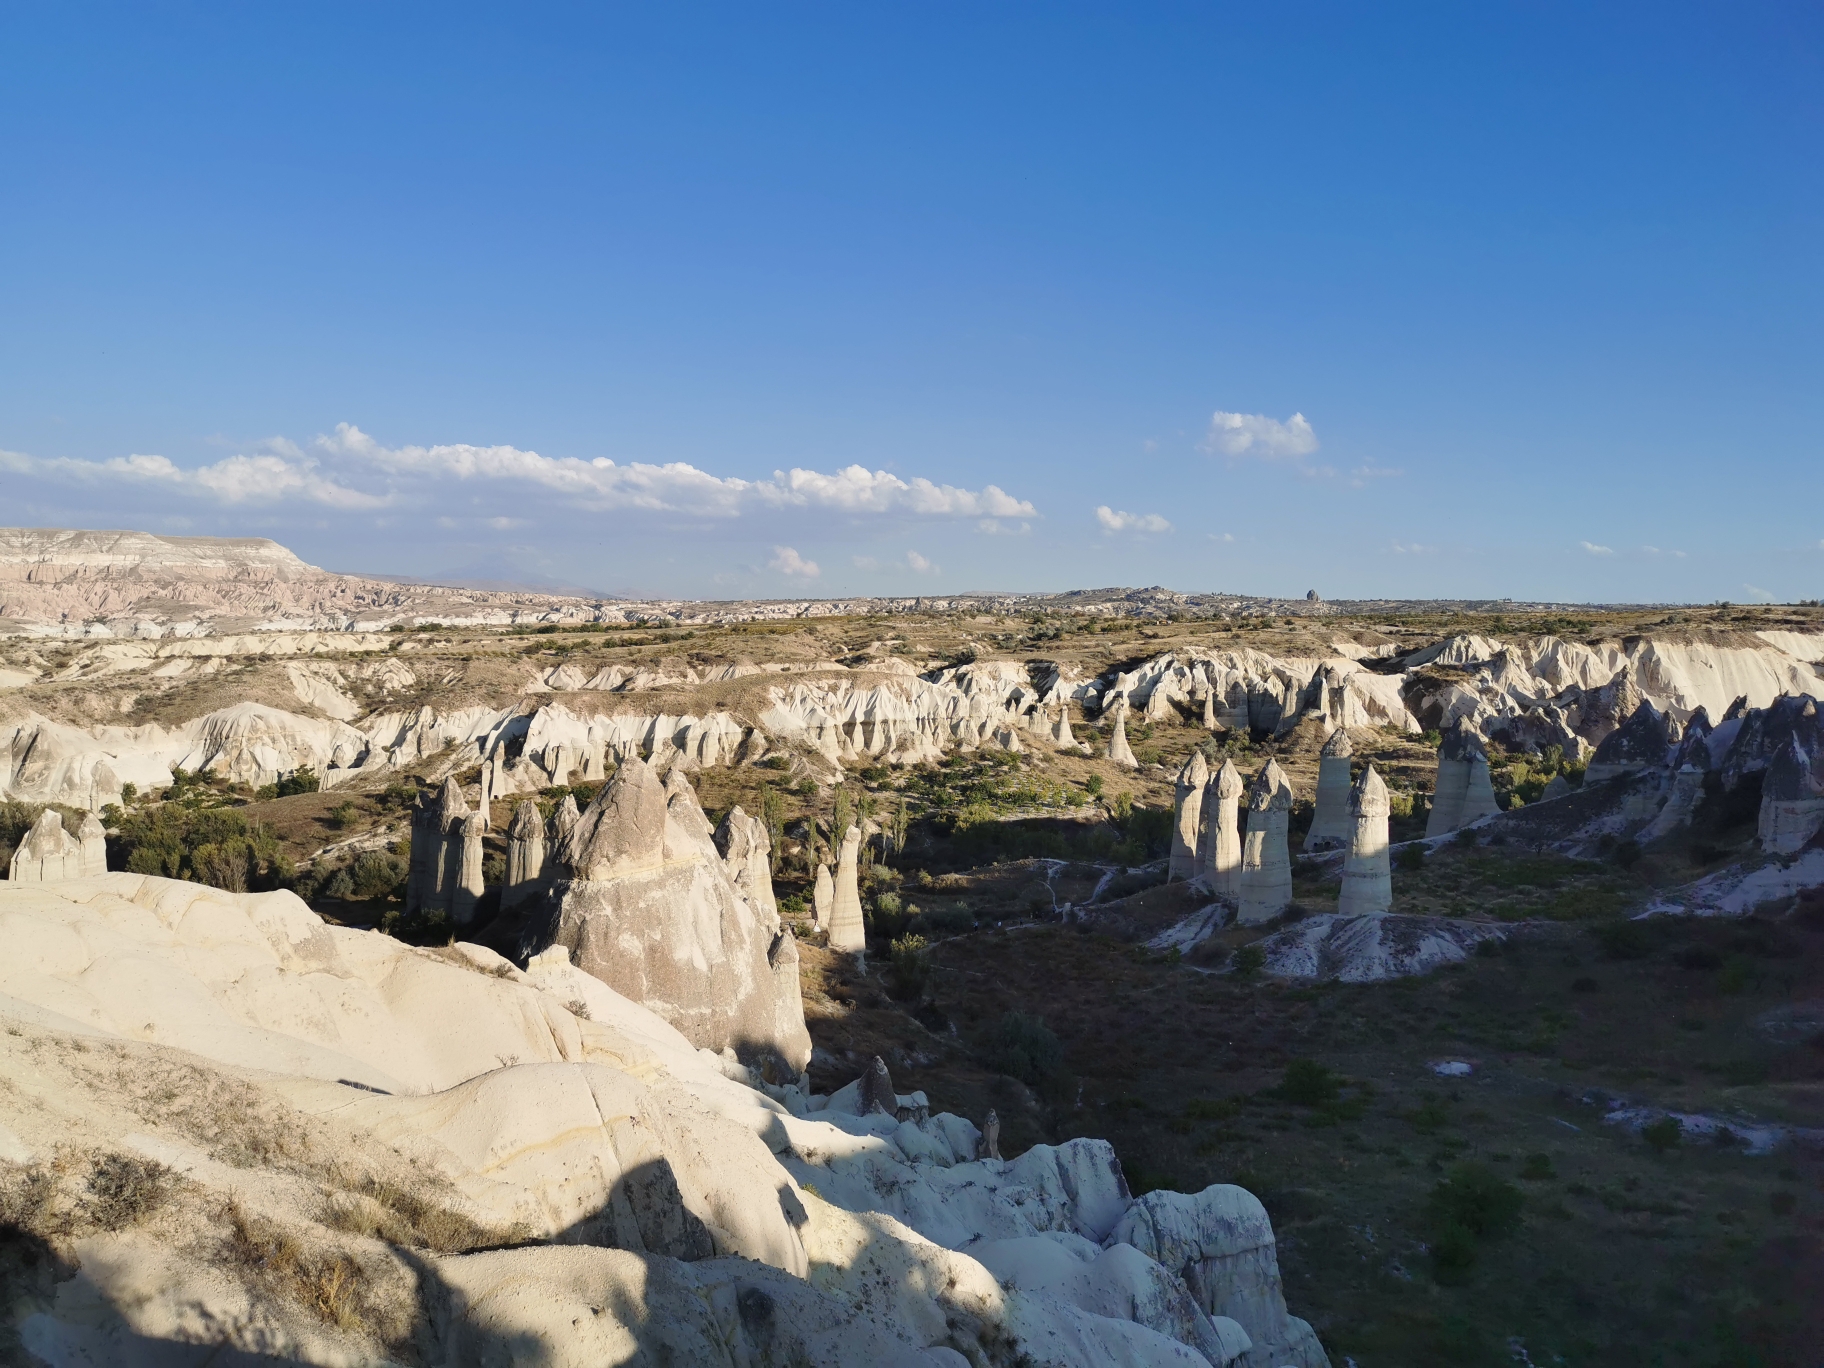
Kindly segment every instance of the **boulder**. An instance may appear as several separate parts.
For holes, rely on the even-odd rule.
[[[42,812],[14,851],[9,868],[9,880],[16,882],[39,882],[83,877],[86,872],[84,843],[69,834],[59,813],[48,807]],[[105,842],[103,863],[105,871]]]

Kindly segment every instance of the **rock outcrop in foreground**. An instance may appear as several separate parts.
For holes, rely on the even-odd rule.
[[[929,1114],[917,1096],[863,1110],[859,1082],[828,1098],[769,1084],[572,965],[560,946],[518,968],[477,945],[418,950],[376,933],[327,926],[290,894],[230,895],[191,883],[116,874],[0,889],[0,1030],[0,1194],[30,1256],[0,1326],[0,1360],[65,1364],[287,1361],[308,1363],[820,1365],[1325,1365],[1311,1328],[1285,1313],[1270,1224],[1258,1201],[1236,1186],[1130,1198],[1110,1146],[1088,1138],[1034,1148],[1010,1161],[974,1158],[982,1137],[962,1118]],[[584,870],[659,879],[697,861],[669,857],[665,832],[683,825],[642,781],[622,787],[627,837],[597,814],[570,843]]]

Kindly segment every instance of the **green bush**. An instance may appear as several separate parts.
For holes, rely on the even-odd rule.
[[[1281,1098],[1295,1105],[1310,1107],[1319,1107],[1336,1102],[1341,1094],[1341,1081],[1328,1067],[1317,1061],[1306,1059],[1295,1059],[1287,1065],[1278,1093]]]
[[[1395,858],[1395,866],[1405,872],[1417,872],[1424,869],[1426,862],[1426,848],[1421,843],[1410,843],[1402,846]]]
[[[403,895],[405,882],[409,872],[407,859],[398,855],[377,851],[368,851],[359,855],[350,868],[353,897],[369,900]]]
[[[320,779],[311,767],[304,766],[279,780],[275,786],[277,798],[318,792],[320,788]]]
[[[1556,1175],[1549,1156],[1541,1152],[1526,1155],[1519,1177],[1527,1181],[1545,1181],[1553,1179]]]
[[[353,801],[344,801],[333,808],[329,815],[330,822],[338,829],[345,829],[353,825],[360,816],[360,808]]]
[[[1642,1127],[1641,1133],[1643,1140],[1657,1153],[1663,1154],[1679,1145],[1683,1132],[1682,1123],[1675,1117],[1667,1115]]]
[[[1241,947],[1234,952],[1230,962],[1234,973],[1240,978],[1249,979],[1255,976],[1264,966],[1266,958],[1264,950],[1258,944],[1250,944]]]
[[[1443,1226],[1455,1225],[1482,1239],[1501,1237],[1518,1227],[1525,1198],[1520,1190],[1484,1164],[1468,1162],[1455,1165],[1433,1190],[1430,1201],[1432,1213]]]
[[[1030,1085],[1036,1086],[1056,1080],[1063,1072],[1063,1046],[1041,1017],[1009,1010],[991,1030],[984,1044],[984,1053],[992,1066]]]
[[[233,892],[271,890],[291,877],[291,863],[282,856],[276,835],[260,823],[249,823],[241,811],[225,808],[188,808],[170,803],[124,815],[113,833],[120,866],[131,872],[199,882]]]
[[[927,943],[924,937],[916,934],[908,934],[895,939],[891,944],[891,956],[888,973],[889,993],[898,1000],[911,1000],[921,997],[929,977],[928,959],[926,955]]]

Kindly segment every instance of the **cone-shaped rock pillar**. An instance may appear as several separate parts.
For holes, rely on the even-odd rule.
[[[858,952],[865,950],[866,940],[865,925],[858,887],[858,857],[862,834],[858,827],[850,824],[843,834],[838,865],[834,883],[834,893],[829,926],[829,947],[836,950]]]
[[[1202,814],[1204,827],[1200,854],[1206,877],[1217,896],[1234,898],[1239,896],[1242,847],[1238,803],[1245,787],[1232,760],[1225,759],[1206,785]]]
[[[1349,808],[1353,830],[1344,863],[1342,888],[1338,908],[1340,915],[1377,915],[1386,913],[1392,904],[1388,837],[1389,799],[1386,786],[1371,764],[1351,790]]]
[[[1168,880],[1196,878],[1199,873],[1198,857],[1203,797],[1209,778],[1208,764],[1200,751],[1195,751],[1189,758],[1177,776],[1175,799],[1175,818],[1168,867]]]
[[[1486,756],[1479,738],[1467,718],[1460,718],[1444,737],[1439,750],[1437,776],[1426,831],[1427,838],[1447,834],[1465,824],[1465,800],[1470,786],[1472,761],[1482,757],[1486,770]]]
[[[1308,852],[1349,848],[1353,829],[1350,807],[1352,787],[1351,776],[1352,745],[1346,731],[1339,727],[1325,743],[1321,751],[1313,821],[1302,847]]]
[[[539,891],[545,870],[545,824],[536,804],[528,799],[519,803],[508,829],[506,881],[502,891],[501,902],[503,910],[519,905]]]
[[[1128,741],[1125,724],[1126,710],[1124,708],[1117,713],[1107,750],[1107,758],[1114,763],[1130,770],[1136,770],[1140,767]]]
[[[1486,756],[1478,754],[1470,760],[1462,807],[1458,815],[1457,827],[1463,827],[1500,811],[1492,785],[1490,769]]]
[[[829,866],[825,863],[819,863],[813,890],[813,925],[824,930],[829,927],[834,898],[834,885]]]
[[[1250,789],[1247,831],[1241,863],[1238,925],[1259,924],[1281,916],[1291,904],[1292,890],[1287,831],[1293,796],[1290,784],[1275,761],[1269,760]]]
[[[463,817],[454,825],[448,847],[454,856],[453,878],[448,905],[452,923],[459,926],[466,925],[474,920],[479,899],[484,889],[483,867],[485,822],[482,813],[474,812]]]
[[[106,831],[98,816],[92,811],[85,814],[78,833],[81,850],[81,871],[83,878],[106,873]]]

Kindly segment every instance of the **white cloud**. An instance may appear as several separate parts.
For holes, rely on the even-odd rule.
[[[1120,532],[1163,533],[1172,531],[1172,524],[1162,516],[1155,514],[1135,514],[1124,511],[1116,511],[1105,505],[1097,507],[1095,515],[1105,532],[1111,534]]]
[[[939,567],[915,550],[908,550],[906,557],[906,564],[914,573],[925,574],[935,574],[940,573]]]
[[[318,437],[316,445],[323,453],[391,476],[412,475],[444,479],[502,480],[538,486],[564,495],[593,510],[626,508],[732,517],[752,510],[812,508],[857,514],[894,512],[937,517],[1036,517],[1036,508],[991,484],[975,491],[852,465],[830,474],[797,468],[758,481],[715,476],[686,463],[617,463],[609,459],[552,458],[510,446],[481,447],[465,444],[387,448],[351,424],[340,423],[332,436]]]
[[[1031,531],[1031,523],[1023,521],[1015,526],[996,518],[986,518],[977,522],[977,531],[987,535],[1028,535]]]
[[[804,559],[794,548],[787,546],[774,546],[774,555],[769,564],[770,568],[788,576],[807,578],[815,578],[822,573],[817,563]]]
[[[1212,533],[1208,535],[1207,539],[1213,541],[1225,543],[1233,543],[1235,539],[1233,534],[1225,532],[1220,534]]]
[[[1588,541],[1581,541],[1581,547],[1587,553],[1594,556],[1611,556],[1615,554],[1612,547],[1592,543]]]
[[[1744,583],[1743,587],[1756,602],[1765,603],[1772,603],[1776,601],[1776,597],[1772,592],[1753,585]]]
[[[160,487],[229,504],[262,504],[300,499],[346,510],[382,507],[390,501],[388,496],[363,492],[346,486],[320,473],[316,460],[277,454],[235,455],[201,467],[183,469],[162,455],[131,455],[98,462],[71,458],[42,459],[16,452],[0,451],[0,467],[22,475],[85,484],[125,482],[141,486]]]
[[[1403,555],[1410,554],[1425,554],[1435,548],[1416,543],[1402,543],[1396,540],[1391,544],[1391,548],[1394,553]]]
[[[854,556],[851,563],[857,568],[869,572],[873,572],[879,569],[880,564],[877,558],[870,556]]]
[[[1393,478],[1404,476],[1403,468],[1377,467],[1364,464],[1350,471],[1350,482],[1353,487],[1362,488],[1372,479]]]
[[[1270,460],[1308,455],[1318,449],[1319,443],[1312,426],[1301,413],[1295,413],[1284,423],[1261,414],[1244,414],[1218,410],[1213,414],[1208,431],[1201,447],[1206,453],[1233,456],[1251,455]]]

